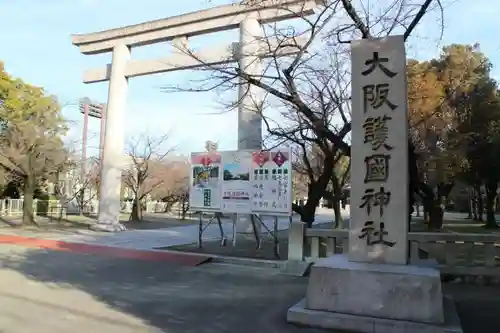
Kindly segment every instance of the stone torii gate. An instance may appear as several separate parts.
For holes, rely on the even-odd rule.
[[[125,229],[119,223],[121,178],[124,143],[123,123],[129,77],[176,71],[232,62],[239,62],[239,67],[248,74],[259,75],[262,71],[260,58],[297,53],[298,47],[277,47],[281,41],[274,39],[262,42],[263,32],[261,24],[281,21],[314,14],[314,10],[318,5],[315,0],[263,0],[245,4],[226,5],[172,17],[94,33],[72,35],[72,44],[78,46],[81,53],[88,55],[112,52],[112,62],[105,67],[85,71],[83,83],[91,83],[109,81],[104,149],[101,172],[99,214],[96,230],[117,231]],[[243,83],[239,90],[238,125],[238,149],[261,149],[262,141],[261,135],[262,119],[256,102],[259,98],[258,89]],[[191,54],[188,50],[188,38],[220,31],[240,28],[240,41],[229,45],[204,49]],[[167,57],[149,60],[130,60],[131,48],[169,41],[174,45],[174,51]],[[306,40],[295,41],[300,47]]]

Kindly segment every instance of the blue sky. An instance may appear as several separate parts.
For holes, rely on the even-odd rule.
[[[107,98],[107,83],[84,85],[81,80],[84,70],[104,65],[110,61],[111,54],[84,56],[71,44],[70,35],[74,33],[87,33],[176,15],[208,7],[206,0],[186,0],[182,1],[148,0],[0,0],[0,58],[5,64],[6,70],[30,83],[45,87],[49,92],[58,96],[62,104],[66,105],[63,111],[66,117],[73,120],[71,137],[77,139],[81,134],[81,117],[76,106],[72,104],[85,95],[104,103]],[[237,117],[236,112],[220,114],[213,93],[197,94],[178,93],[167,94],[160,91],[159,87],[166,84],[181,83],[194,76],[191,72],[178,72],[130,79],[125,126],[126,134],[131,135],[144,131],[160,133],[171,132],[171,144],[178,146],[178,150],[183,153],[202,150],[206,139],[219,141],[221,149],[236,149]],[[494,69],[494,75],[500,79],[500,40],[497,35],[497,21],[500,16],[500,3],[489,0],[477,0],[473,1],[459,0],[447,6],[445,14],[445,28],[443,41],[438,42],[438,28],[435,15],[430,15],[420,26],[415,36],[407,46],[409,56],[422,59],[435,56],[442,45],[452,43],[480,43],[482,49],[499,68]],[[132,50],[132,57],[136,59],[156,58],[168,54],[168,48],[164,43]],[[216,37],[200,38],[195,44],[210,46],[213,42],[222,43],[236,41],[238,36],[236,31],[220,34]],[[96,148],[98,141],[99,120],[91,118],[89,126],[92,138],[88,144]],[[216,4],[226,3],[231,0],[218,0]]]

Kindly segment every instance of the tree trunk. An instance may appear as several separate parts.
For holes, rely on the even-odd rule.
[[[342,216],[341,211],[341,206],[346,206],[343,202],[342,191],[342,187],[338,183],[338,179],[334,176],[332,176],[333,193],[329,191],[324,191],[323,198],[331,202],[334,213],[333,228],[340,228],[340,229],[344,228]]]
[[[492,182],[486,186],[486,222],[485,227],[488,228],[497,228],[498,226],[496,222],[495,215],[494,205],[497,194],[497,187],[498,187],[496,182]]]
[[[484,205],[483,197],[481,191],[481,186],[479,185],[476,190],[477,194],[477,201],[478,221],[483,221]]]
[[[305,223],[310,228],[314,222],[315,218],[315,212],[323,193],[324,193],[326,186],[319,182],[309,183],[308,190],[308,197],[306,203],[301,207],[300,211],[301,221]]]
[[[430,212],[432,209],[433,202],[433,198],[430,198],[426,197],[424,198],[423,199],[423,217],[424,223],[428,224],[430,220]]]
[[[301,216],[301,222],[302,222],[306,223],[307,227],[311,227],[314,222],[315,218],[315,214],[316,206],[312,205],[311,204],[309,197],[306,203],[306,204],[301,207],[300,218]]]
[[[428,224],[428,230],[438,230],[442,227],[443,219],[443,210],[439,200],[435,197],[431,188],[427,186],[427,187],[422,186],[421,188],[426,190],[422,192],[422,201],[424,212],[424,222]]]
[[[467,203],[468,217],[467,215],[466,219],[473,219],[473,197],[471,194],[471,189],[469,188],[467,188],[468,199]]]
[[[478,213],[477,196],[474,189],[472,189],[471,192],[471,203],[472,213],[473,217],[472,217],[474,221],[478,221],[479,220]]]
[[[79,191],[78,195],[78,199],[77,199],[79,207],[79,215],[83,216],[84,214],[84,207],[85,203],[84,202],[84,198],[85,192],[83,188]]]
[[[441,230],[443,225],[444,213],[447,199],[454,185],[453,183],[448,183],[446,184],[442,182],[437,185],[436,197],[430,202],[431,206],[429,212],[429,230]]]
[[[32,175],[27,175],[24,180],[24,191],[23,210],[22,225],[36,225],[34,218],[33,205],[34,199],[34,195],[36,184],[35,177]]]
[[[174,202],[170,201],[171,200],[166,200],[165,202],[165,206],[164,213],[170,213],[172,209]]]
[[[430,230],[439,230],[442,228],[443,222],[444,212],[440,204],[434,204],[430,210],[429,215],[429,223],[428,225]]]
[[[325,155],[324,164],[321,171],[321,174],[315,181],[312,175],[309,176],[308,193],[308,199],[304,206],[300,207],[296,205],[292,206],[293,210],[301,216],[301,221],[305,223],[309,228],[314,223],[316,208],[324,194],[326,193],[327,187],[332,178],[334,169],[333,170],[336,152],[337,151],[324,151]]]
[[[134,199],[131,215],[130,220],[135,221],[142,221],[143,217],[142,207],[140,198],[137,195]]]
[[[336,200],[331,204],[333,204],[334,216],[334,228],[344,229],[342,214],[341,213],[341,205],[340,200]]]

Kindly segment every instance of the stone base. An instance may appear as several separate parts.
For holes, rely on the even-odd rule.
[[[287,315],[287,322],[296,324],[328,329],[333,329],[363,333],[463,333],[460,321],[456,311],[455,305],[452,300],[448,298],[443,298],[444,310],[444,324],[433,324],[380,318],[323,311],[310,310],[305,308],[306,300],[304,299],[289,309]]]
[[[371,317],[434,324],[444,324],[444,319],[440,273],[437,269],[430,267],[434,262],[421,262],[425,266],[379,264],[369,263],[349,262],[346,255],[335,255],[317,261],[311,268],[306,297],[305,309]]]
[[[94,231],[101,232],[119,232],[128,230],[126,228],[123,224],[119,223],[94,223],[96,224],[92,224],[89,228]]]

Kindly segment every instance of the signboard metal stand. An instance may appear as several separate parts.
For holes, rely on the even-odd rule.
[[[198,248],[202,248],[203,244],[202,240],[203,234],[208,227],[216,220],[219,228],[220,234],[221,239],[219,240],[221,241],[220,246],[222,247],[226,246],[227,238],[225,235],[222,225],[221,218],[221,213],[217,212],[216,211],[213,215],[203,227],[203,218],[204,212],[200,210],[199,217],[199,223],[198,244]],[[234,233],[235,228],[233,222],[233,244],[235,243],[234,236],[235,231]]]
[[[256,239],[257,245],[256,243],[257,249],[261,249],[261,239],[259,234],[255,232],[255,219],[257,219],[261,226],[264,228],[268,235],[270,235],[273,239],[274,253],[276,257],[279,257],[279,249],[278,226],[278,216],[271,216],[273,219],[273,231],[270,230],[267,226],[262,219],[265,216],[260,216],[256,214],[252,214],[253,219],[252,224],[254,227],[254,234]]]

